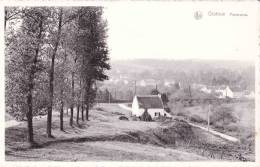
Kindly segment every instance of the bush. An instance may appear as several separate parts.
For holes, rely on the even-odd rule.
[[[213,126],[217,129],[222,130],[224,130],[223,124],[219,122],[213,122]]]
[[[96,107],[95,109],[99,111],[103,111],[105,110],[101,107]]]
[[[169,107],[167,107],[163,109],[168,113],[172,112],[171,111]]]
[[[180,116],[187,117],[185,113],[181,112],[179,112],[175,115]]]
[[[178,117],[174,117],[173,120],[177,121],[186,122],[184,118],[182,117],[176,116]]]
[[[228,125],[230,123],[236,123],[238,119],[233,113],[232,108],[228,107],[222,106],[217,109],[217,110],[212,113],[210,119],[212,123],[213,121],[213,124],[218,122],[222,122],[223,125]]]
[[[173,119],[172,118],[161,116],[156,118],[155,117],[155,121],[162,122],[169,120]]]
[[[119,120],[123,120],[128,121],[129,119],[125,116],[121,116],[120,115]]]
[[[232,123],[226,126],[225,127],[226,130],[234,132],[232,131],[238,131],[238,126]]]
[[[141,120],[144,121],[148,121],[148,122],[152,121],[152,117],[151,116],[146,109],[143,114],[141,116]]]
[[[193,115],[190,117],[190,121],[198,123],[202,123],[206,124],[208,122],[199,116],[197,115]]]

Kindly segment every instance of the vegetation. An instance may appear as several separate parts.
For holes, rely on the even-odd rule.
[[[244,102],[233,102],[229,103],[225,102],[211,104],[210,110],[210,127],[218,131],[238,138],[241,142],[241,146],[246,150],[254,150],[254,101],[248,101]],[[202,104],[194,106],[186,106],[176,103],[178,104],[171,104],[172,115],[175,115],[181,119],[188,120],[203,126],[207,126],[207,115],[209,111],[209,104]]]
[[[106,82],[100,87],[104,90],[107,89],[112,92],[112,96],[116,98],[129,100],[132,98],[131,94],[134,94],[135,86],[136,81],[136,90],[137,94],[150,94],[151,90],[156,88],[157,83],[157,89],[161,92],[168,92],[172,93],[180,89],[180,88],[188,90],[189,86],[194,83],[214,86],[223,85],[228,85],[233,90],[239,91],[244,90],[254,91],[254,85],[255,81],[254,76],[254,62],[244,61],[226,60],[168,60],[146,59],[137,59],[133,60],[123,60],[111,61],[112,69],[108,73],[111,79],[111,82]],[[150,80],[154,80],[153,85],[140,86],[140,81],[145,80]],[[169,86],[164,85],[164,81],[176,81]],[[116,97],[114,93],[116,89]],[[123,78],[119,78],[120,75]]]
[[[86,159],[94,153],[94,161],[103,149],[106,157],[112,154],[120,157],[139,160],[137,154],[141,144],[146,144],[139,154],[151,151],[151,155],[145,154],[143,159],[152,160],[156,159],[153,154],[160,152],[167,154],[166,161],[180,154],[177,160],[185,160],[184,155],[190,155],[192,160],[203,159],[247,160],[251,160],[254,153],[254,103],[250,101],[242,101],[231,99],[217,99],[214,93],[210,94],[204,93],[192,87],[192,83],[196,83],[214,86],[229,85],[232,89],[243,90],[254,90],[254,68],[251,63],[242,62],[245,67],[241,67],[241,62],[196,61],[130,60],[126,63],[123,61],[112,64],[113,68],[110,72],[106,73],[110,68],[107,42],[107,24],[102,15],[104,10],[100,7],[7,7],[5,11],[5,46],[6,78],[5,83],[6,120],[11,119],[10,115],[21,120],[26,120],[28,124],[22,123],[15,127],[6,128],[6,154],[8,158],[19,157],[26,159],[44,157],[43,159],[59,160],[68,158],[70,160]],[[135,94],[149,94],[156,95],[160,94],[166,111],[174,116],[171,120],[161,117],[154,121],[146,110],[141,117],[131,117],[128,111],[120,109],[117,105],[109,104],[96,104],[96,102],[130,102]],[[191,126],[188,121],[204,126],[208,124],[208,117],[210,121],[210,127],[223,133],[239,138],[241,144],[234,144],[200,130]],[[156,83],[145,86],[140,85],[139,80],[154,79]],[[71,159],[71,152],[75,153],[73,147],[84,152]],[[40,149],[41,153],[29,148],[36,146],[46,146]],[[86,146],[92,148],[99,147],[100,151],[81,149]],[[69,148],[65,148],[64,141],[71,144]],[[129,153],[130,149],[123,147],[126,146],[137,149]],[[168,150],[161,147],[167,147],[177,149],[177,154],[174,149]],[[167,80],[172,81],[170,86],[164,84]],[[46,115],[46,120],[35,116]],[[97,143],[79,143],[85,141],[91,141]],[[110,75],[113,80],[105,82]],[[196,151],[197,155],[187,153]],[[37,157],[28,157],[27,153],[35,156]],[[65,150],[63,154],[58,150]],[[57,115],[53,110],[59,111]],[[124,148],[128,153],[123,152]],[[53,152],[54,156],[50,156]],[[59,158],[63,156],[67,158]]]
[[[53,131],[56,138],[49,138],[42,133],[45,129],[46,121],[42,119],[36,120],[34,126],[38,129],[35,133],[35,137],[42,147],[35,149],[28,149],[26,142],[26,129],[24,124],[16,127],[11,127],[6,129],[6,160],[64,160],[69,161],[104,160],[145,160],[149,161],[156,160],[164,161],[181,160],[224,160],[237,161],[246,157],[246,160],[254,161],[254,155],[250,154],[246,149],[235,143],[231,143],[197,128],[194,128],[185,121],[181,120],[175,120],[159,122],[130,121],[119,120],[119,113],[126,117],[130,118],[128,111],[121,108],[115,104],[97,104],[99,105],[91,109],[89,122],[83,122],[80,127],[70,127],[69,122],[70,116],[64,115],[64,119],[66,132],[59,131],[59,115],[53,115]],[[159,157],[155,156],[158,152],[163,153]]]
[[[146,108],[145,110],[141,116],[140,119],[141,121],[145,121],[149,122],[152,121],[152,117],[151,116],[148,112]]]
[[[26,116],[28,124],[28,142],[34,145],[33,130],[33,116],[47,113],[47,117],[46,132],[48,137],[52,137],[52,112],[54,108],[60,110],[60,130],[64,130],[63,119],[64,107],[70,108],[70,125],[73,126],[73,113],[74,107],[78,108],[76,122],[79,123],[79,113],[81,108],[82,117],[82,121],[84,121],[83,113],[86,113],[85,117],[88,121],[89,110],[93,105],[95,97],[97,91],[96,82],[108,79],[104,71],[110,69],[106,39],[106,22],[102,17],[102,7],[74,7],[70,8],[56,7],[9,7],[5,9],[5,40],[6,46],[5,51],[6,73],[6,108],[8,113],[22,119]]]

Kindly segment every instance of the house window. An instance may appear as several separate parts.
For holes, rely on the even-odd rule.
[[[160,117],[161,116],[160,112],[155,112],[155,116],[159,116]]]

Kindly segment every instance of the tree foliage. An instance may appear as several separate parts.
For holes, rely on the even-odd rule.
[[[5,96],[6,94],[6,111],[10,113],[19,119],[27,118],[28,124],[28,132],[29,142],[33,143],[33,128],[32,119],[33,115],[44,114],[48,111],[47,128],[47,134],[51,137],[52,109],[60,111],[61,130],[63,130],[63,108],[70,107],[73,115],[74,106],[82,110],[82,121],[83,119],[83,112],[86,108],[86,116],[88,119],[88,110],[94,105],[97,89],[96,82],[108,79],[105,71],[110,69],[108,54],[108,48],[106,42],[106,22],[102,16],[103,10],[101,7],[74,7],[70,8],[54,7],[23,7],[17,8],[11,7],[5,9],[5,40],[6,46],[5,51],[6,73]]]

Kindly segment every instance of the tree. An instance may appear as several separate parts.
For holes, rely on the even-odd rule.
[[[20,8],[16,7],[9,7],[4,9],[5,14],[4,21],[4,28],[6,31],[7,22],[10,21],[17,19],[18,19],[22,16],[20,16],[23,12]]]
[[[74,16],[79,14],[78,13],[78,8],[74,8],[76,9],[71,9],[71,13],[67,14],[70,21],[70,24],[66,24],[64,27],[65,32],[63,35],[65,36],[63,41],[62,42],[62,46],[64,50],[65,53],[64,53],[67,58],[67,61],[66,61],[70,68],[69,71],[70,78],[67,79],[70,81],[71,88],[70,86],[70,99],[68,103],[68,104],[70,108],[70,126],[73,126],[73,117],[75,102],[75,86],[78,87],[75,84],[78,77],[78,67],[81,60],[80,61],[80,56],[81,55],[77,54],[77,50],[76,47],[78,43],[77,34],[78,34],[77,17]],[[68,23],[68,20],[64,22]]]
[[[38,73],[43,70],[42,60],[43,52],[43,42],[45,34],[46,19],[48,14],[46,8],[24,8],[23,19],[21,26],[19,28],[17,33],[13,39],[12,44],[8,48],[6,53],[7,61],[10,60],[7,66],[8,82],[8,86],[14,86],[12,83],[16,82],[16,90],[8,89],[8,95],[13,93],[17,94],[27,100],[21,101],[22,105],[21,110],[17,110],[14,112],[19,112],[26,113],[27,120],[28,124],[28,141],[32,146],[35,144],[33,136],[33,124],[32,120],[33,114],[33,101],[35,84],[35,80]],[[19,93],[12,91],[17,91],[21,93]]]
[[[61,31],[62,21],[63,13],[63,9],[61,8],[59,8],[58,19],[58,23],[57,32],[54,34],[52,35],[54,36],[52,40],[54,41],[50,44],[53,45],[53,49],[51,59],[51,66],[49,74],[49,103],[47,119],[47,135],[48,137],[52,137],[51,131],[52,117],[52,113],[53,99],[53,95],[54,89],[53,91],[54,85],[54,74],[55,58],[58,48],[60,41]],[[54,27],[53,29],[55,29]]]
[[[166,93],[162,93],[161,96],[162,101],[165,107],[166,105],[167,107],[167,104],[169,101],[168,97]]]
[[[86,120],[88,120],[89,109],[94,102],[95,97],[97,89],[95,85],[96,81],[102,81],[109,78],[105,73],[105,70],[109,70],[110,66],[107,61],[109,60],[108,55],[108,50],[106,42],[106,22],[103,20],[102,15],[103,11],[101,7],[83,7],[79,9],[78,18],[78,25],[77,44],[76,51],[77,55],[81,55],[81,60],[80,75],[82,79],[83,89],[84,104],[86,105]],[[85,13],[84,15],[81,13]]]
[[[43,7],[22,7],[18,8],[5,8],[5,39],[6,85],[5,95],[6,97],[6,111],[17,117],[23,119],[26,115],[28,123],[28,139],[29,143],[34,144],[33,133],[33,126],[32,117],[40,113],[47,114],[47,136],[52,137],[52,109],[60,109],[60,130],[64,130],[63,123],[63,114],[65,106],[70,107],[71,112],[70,117],[70,125],[73,126],[73,110],[75,105],[77,108],[77,123],[79,123],[79,111],[81,106],[82,118],[84,121],[83,112],[86,107],[86,117],[88,120],[88,110],[94,105],[97,89],[96,82],[108,79],[105,71],[111,68],[108,62],[108,50],[106,42],[106,23],[102,16],[102,8],[98,7],[75,7],[71,8]]]
[[[234,115],[233,110],[233,108],[231,107],[225,106],[221,106],[217,108],[217,110],[212,113],[211,118],[212,122],[215,124],[219,122],[222,122],[222,126],[224,130],[224,126],[230,124],[228,123],[233,123],[237,122],[238,118]]]
[[[151,122],[152,121],[152,117],[151,116],[148,112],[148,111],[147,107],[144,112],[141,116],[140,118],[142,121]]]
[[[152,89],[151,91],[151,95],[157,95],[161,93],[156,89]]]
[[[68,76],[70,72],[69,63],[68,65],[66,54],[64,54],[61,50],[59,53],[58,51],[57,63],[54,70],[55,74],[54,82],[55,82],[54,86],[55,86],[54,93],[55,101],[54,99],[55,104],[60,104],[56,106],[59,108],[60,112],[60,130],[64,130],[63,126],[63,122],[64,106],[70,102],[70,86],[67,75]],[[63,54],[66,56],[61,56]]]

